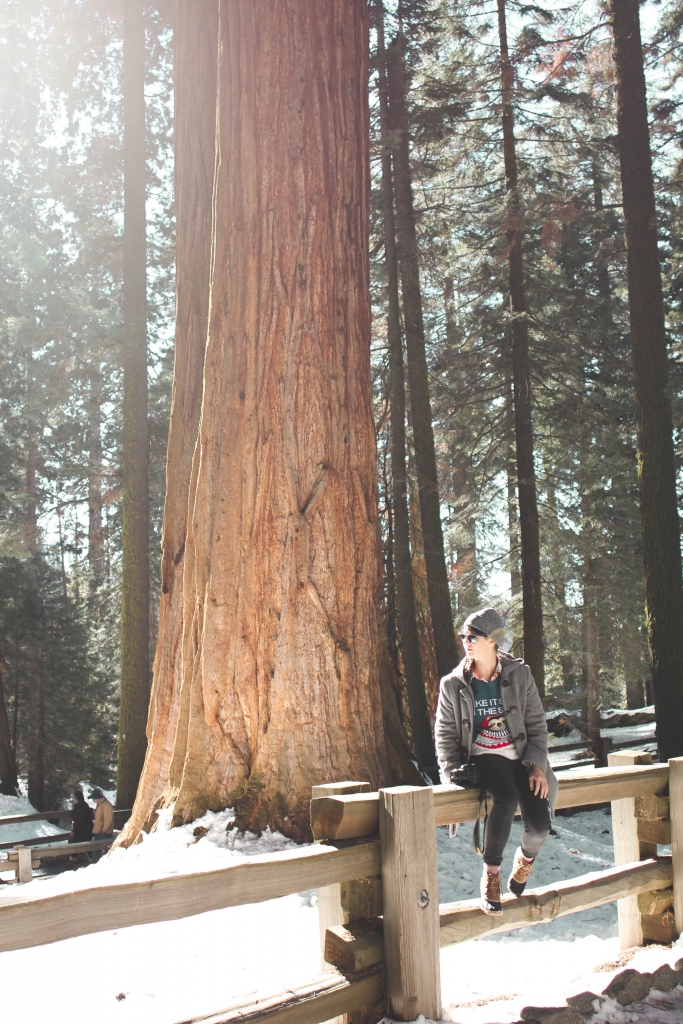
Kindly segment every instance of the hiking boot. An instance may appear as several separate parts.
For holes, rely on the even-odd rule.
[[[485,867],[481,881],[481,895],[480,906],[484,913],[494,915],[503,913],[501,898],[501,882],[500,873],[494,874],[489,873]]]
[[[524,858],[520,847],[516,850],[511,874],[508,880],[508,890],[519,898],[523,893],[533,868],[533,861],[529,861]]]

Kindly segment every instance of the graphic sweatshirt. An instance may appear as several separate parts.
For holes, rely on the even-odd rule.
[[[475,707],[473,730],[472,756],[484,754],[494,754],[512,759],[519,759],[519,755],[513,742],[504,712],[501,694],[501,676],[499,672],[490,682],[485,682],[472,673],[471,682]]]

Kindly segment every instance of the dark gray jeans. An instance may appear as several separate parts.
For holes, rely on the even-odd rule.
[[[529,786],[529,771],[521,760],[511,760],[500,755],[482,754],[473,758],[478,770],[481,787],[490,794],[494,805],[490,808],[486,831],[483,858],[485,865],[501,866],[505,846],[509,838],[514,815],[519,804],[524,825],[521,841],[522,853],[529,858],[535,857],[548,836],[550,829],[550,810],[547,798],[542,799],[535,795]]]

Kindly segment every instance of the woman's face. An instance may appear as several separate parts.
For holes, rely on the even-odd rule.
[[[490,648],[495,648],[495,642],[488,637],[472,633],[466,630],[460,637],[466,656],[475,659],[481,656],[484,652],[488,653]]]

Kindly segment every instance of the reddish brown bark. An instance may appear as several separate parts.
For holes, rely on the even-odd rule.
[[[296,837],[308,837],[308,797],[312,783],[359,777],[375,787],[388,781],[403,756],[384,739],[398,717],[381,698],[378,611],[380,559],[369,357],[367,23],[363,0],[297,0],[276,6],[264,0],[234,3],[219,3],[217,83],[213,115],[217,127],[206,345],[202,338],[202,281],[190,282],[185,262],[194,259],[186,208],[198,170],[185,146],[210,110],[209,70],[192,48],[210,23],[211,7],[193,3],[177,27],[179,52],[178,103],[186,105],[177,140],[179,150],[178,211],[188,227],[179,238],[179,332],[189,330],[181,315],[182,302],[195,303],[197,335],[185,338],[185,415],[179,409],[181,369],[177,368],[168,475],[189,471],[189,454],[174,433],[195,408],[191,383],[199,369],[196,345],[204,352],[201,409],[188,490],[188,523],[172,503],[166,509],[163,616],[149,729],[150,752],[126,842],[130,842],[156,805],[174,803],[174,821],[188,821],[208,808],[237,807],[239,827],[274,827]],[[178,568],[170,572],[170,555],[182,557],[182,610],[169,595],[178,587]],[[191,95],[203,106],[193,114]]]

